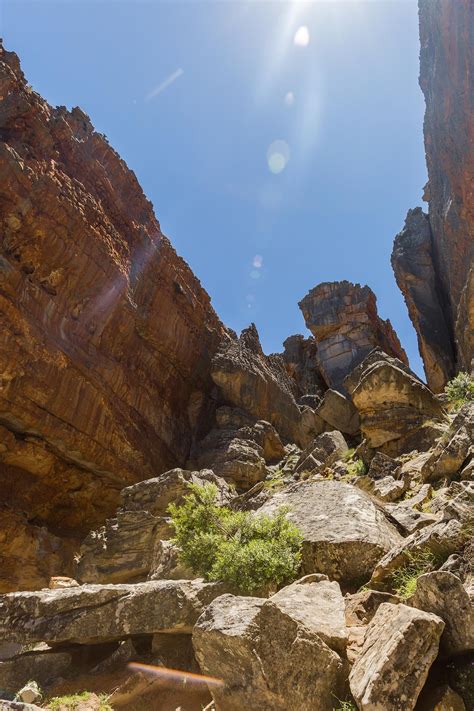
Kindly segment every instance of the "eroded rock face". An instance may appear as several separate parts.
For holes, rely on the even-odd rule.
[[[433,394],[401,361],[389,357],[381,350],[373,350],[345,381],[361,419],[361,430],[369,446],[391,456],[395,456],[416,449],[425,451],[443,432],[442,425],[447,423],[444,411],[440,403]]]
[[[0,593],[24,589],[36,589],[47,586],[51,576],[68,574],[72,569],[72,558],[78,544],[77,540],[70,540],[62,539],[52,534],[44,527],[40,527],[29,524],[26,515],[2,506],[0,513]]]
[[[419,350],[423,360],[428,384],[434,392],[441,392],[445,385],[455,374],[454,365],[455,360],[452,336],[440,298],[440,287],[439,276],[435,268],[433,257],[433,246],[431,229],[428,217],[419,207],[413,210],[409,210],[403,230],[396,236],[391,259],[397,283],[404,296],[410,317],[417,333]]]
[[[312,396],[320,399],[327,387],[325,382],[319,369],[318,350],[316,341],[312,338],[305,338],[301,335],[294,335],[287,338],[283,343],[284,351],[282,354],[286,369],[295,382],[298,390],[298,397]]]
[[[282,437],[293,442],[300,443],[301,434],[300,429],[301,414],[295,400],[296,385],[285,369],[283,359],[279,355],[267,356],[263,353],[255,325],[253,324],[248,328],[243,330],[239,338],[224,341],[222,347],[213,359],[212,368],[212,378],[219,387],[224,401],[250,414],[256,418],[270,422]]]
[[[474,9],[471,0],[433,2],[429,0],[419,0],[420,54],[420,85],[425,97],[426,107],[424,126],[425,148],[429,180],[424,194],[429,204],[429,225],[419,208],[409,212],[406,228],[396,239],[392,261],[398,282],[407,302],[410,316],[417,331],[421,351],[429,384],[435,390],[440,390],[456,370],[471,370],[474,356],[474,270],[472,266],[474,253],[474,203],[472,191],[473,151],[472,87],[469,68],[472,63],[472,41],[471,30],[474,20]]]
[[[364,358],[372,350],[378,346],[390,355],[394,356],[407,363],[407,357],[389,321],[384,321],[378,316],[375,296],[369,287],[351,283],[347,281],[325,282],[312,289],[299,304],[307,326],[317,340],[319,365],[322,373],[329,386],[337,390],[344,391],[343,380]]]
[[[134,175],[80,109],[53,108],[27,86],[16,55],[0,49],[0,125],[1,239],[0,248],[0,423],[8,432],[0,451],[0,497],[54,531],[83,533],[115,508],[121,487],[185,462],[193,440],[209,420],[211,382],[209,360],[226,333],[206,294],[184,261],[174,253]]]
[[[350,673],[350,684],[352,693],[361,711],[401,711],[412,711],[428,674],[431,665],[437,656],[440,638],[444,627],[443,621],[437,616],[400,604],[382,603],[368,626],[362,650]]]
[[[317,573],[327,574],[331,579],[339,581],[344,588],[355,588],[367,581],[378,560],[393,547],[403,540],[395,527],[388,522],[383,513],[365,493],[348,484],[334,481],[307,481],[292,485],[274,495],[259,511],[266,513],[272,512],[282,506],[289,506],[288,518],[296,524],[303,534],[303,551],[302,570],[304,574]]]

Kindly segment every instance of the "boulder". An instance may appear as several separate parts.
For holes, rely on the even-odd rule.
[[[351,400],[335,390],[329,388],[325,393],[321,402],[315,410],[316,414],[332,427],[345,434],[353,436],[357,434],[360,429],[360,420],[359,415]]]
[[[384,509],[396,522],[407,536],[439,520],[434,514],[421,512],[403,502],[398,504],[389,504],[385,505]]]
[[[158,477],[141,481],[134,485],[123,489],[121,493],[121,507],[127,511],[147,511],[156,516],[166,516],[169,503],[180,503],[189,492],[189,483],[201,485],[212,483],[218,487],[218,503],[223,504],[229,503],[232,493],[225,481],[215,475],[211,470],[205,469],[198,471],[190,471],[182,469],[173,469]]]
[[[75,574],[80,581],[86,583],[112,584],[145,580],[151,566],[154,542],[162,538],[170,538],[173,532],[168,518],[154,516],[147,511],[127,511],[119,510],[115,518],[107,520],[102,528],[89,534],[82,542],[76,562]]]
[[[382,603],[387,602],[398,604],[400,601],[397,596],[387,593],[366,589],[345,597],[345,618],[348,636],[347,657],[350,664],[354,664],[362,649],[368,623],[372,620],[378,608]]]
[[[386,502],[394,502],[401,498],[408,488],[409,483],[408,478],[397,480],[391,476],[387,476],[380,479],[372,479],[369,475],[358,477],[355,481],[355,485],[362,490],[367,492],[376,498]]]
[[[222,679],[224,687],[210,687],[218,711],[240,711],[244,708],[257,708],[272,711],[285,711],[289,708],[297,708],[302,711],[311,711],[316,708],[326,711],[332,710],[335,695],[342,696],[345,666],[339,655],[327,646],[312,626],[308,599],[301,614],[287,607],[281,598],[280,605],[269,600],[223,595],[212,603],[198,620],[193,631],[193,642],[200,667],[205,674]]]
[[[14,694],[29,681],[33,679],[42,687],[61,676],[71,667],[72,656],[68,652],[50,651],[31,652],[17,655],[9,659],[0,662],[0,689],[9,693]]]
[[[381,509],[363,492],[347,483],[328,481],[305,481],[291,485],[275,494],[259,511],[265,513],[271,513],[283,506],[289,507],[288,518],[298,526],[303,536],[303,547],[302,570],[304,574],[317,573],[327,574],[329,578],[339,581],[345,589],[357,587],[367,581],[380,558],[403,540],[394,526],[388,522]]]
[[[374,588],[383,589],[391,587],[393,573],[398,569],[408,564],[414,556],[431,554],[434,564],[438,561],[445,561],[451,554],[460,550],[466,541],[466,536],[462,522],[455,519],[450,520],[435,522],[415,532],[397,544],[379,560],[373,572],[370,583]]]
[[[422,476],[425,481],[431,481],[443,478],[451,478],[460,471],[474,451],[474,403],[465,404],[455,418],[448,429],[434,446],[421,471]]]
[[[436,571],[419,576],[417,580],[416,591],[407,603],[414,607],[438,615],[446,624],[441,640],[441,649],[444,654],[450,656],[474,650],[474,607],[460,579],[451,573],[443,571]]]
[[[25,703],[18,701],[9,701],[0,699],[0,711],[42,711],[41,707],[33,704]]]
[[[418,696],[425,682],[431,665],[437,656],[440,638],[444,627],[443,621],[435,615],[411,608],[402,604],[382,603],[368,626],[362,650],[355,662],[349,677],[351,690],[360,711],[412,711],[415,707]]]
[[[423,450],[430,446],[442,433],[442,427],[446,420],[446,416],[441,404],[431,392],[402,362],[388,356],[382,352],[378,350],[372,352],[354,371],[345,382],[354,403],[360,414],[362,433],[370,447],[375,448],[390,456],[397,456],[415,449]]]
[[[344,379],[364,358],[373,349],[378,346],[383,350],[407,363],[407,357],[389,321],[381,320],[378,315],[375,295],[369,287],[344,281],[321,283],[310,291],[299,304],[303,314],[307,328],[312,332],[318,347],[317,354],[319,367],[324,378],[331,388],[345,392]]]
[[[308,476],[313,473],[319,472],[335,463],[338,459],[342,458],[348,450],[347,444],[341,432],[337,431],[323,433],[317,436],[302,452],[294,468],[294,472],[301,475]]]
[[[271,603],[277,606],[282,614],[286,614],[318,635],[329,647],[343,656],[347,643],[347,633],[345,619],[345,607],[344,600],[337,582],[329,580],[326,575],[312,574],[306,576],[282,589],[270,598]]]
[[[206,583],[199,581],[170,581],[145,582],[134,585],[84,585],[77,588],[6,594],[0,598],[0,637],[6,641],[14,641],[26,644],[41,641],[50,643],[69,642],[88,644],[122,639],[133,635],[150,634],[161,632],[190,634],[195,621],[210,602],[223,592],[223,585],[216,583]]]
[[[242,431],[213,429],[199,444],[199,448],[195,454],[197,467],[211,467],[221,477],[226,481],[242,489],[247,490],[266,477],[267,472],[263,448],[252,439],[247,439]]]
[[[462,698],[451,688],[447,684],[430,689],[424,689],[419,697],[418,704],[420,711],[467,711],[466,707]]]
[[[368,470],[367,475],[374,480],[382,479],[388,476],[398,479],[400,475],[401,467],[400,463],[396,460],[380,452],[376,452],[372,458]]]

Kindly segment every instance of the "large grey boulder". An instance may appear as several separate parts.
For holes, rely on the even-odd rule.
[[[84,644],[122,639],[134,635],[164,632],[190,634],[194,624],[202,612],[213,599],[225,590],[220,583],[206,583],[199,581],[153,581],[132,585],[86,585],[69,589],[5,594],[0,599],[0,639],[27,644],[41,641],[52,642],[73,642]]]
[[[442,618],[446,625],[441,640],[441,649],[448,656],[474,650],[474,608],[469,596],[460,579],[452,573],[443,571],[436,571],[419,576],[417,580],[416,592],[407,602],[412,606],[433,613]]]
[[[317,620],[318,596],[314,599],[315,620],[309,612],[309,599],[305,602],[303,612],[287,607],[282,597],[275,601],[224,595],[213,602],[199,619],[194,629],[193,640],[197,658],[203,673],[223,679],[224,687],[210,687],[218,711],[241,711],[246,708],[270,711],[287,711],[290,707],[303,711],[332,711],[335,694],[341,698],[346,666],[337,653],[326,644],[316,630],[322,627]]]
[[[381,508],[376,505],[369,496],[355,487],[345,483],[328,480],[298,482],[277,493],[258,510],[263,513],[271,513],[283,506],[289,507],[288,518],[298,526],[303,536],[302,574],[321,573],[328,575],[330,579],[339,581],[344,588],[355,588],[367,581],[380,558],[403,540],[397,530],[386,518]]]
[[[345,620],[345,607],[344,600],[337,582],[329,580],[326,575],[316,574],[311,574],[285,587],[270,598],[272,604],[277,606],[282,613],[289,615],[319,636],[330,648],[343,655],[347,644],[347,632]]]
[[[438,653],[439,642],[445,623],[437,616],[400,604],[382,603],[367,628],[362,650],[355,662],[349,677],[351,690],[360,711],[412,711],[427,677],[430,668]]]

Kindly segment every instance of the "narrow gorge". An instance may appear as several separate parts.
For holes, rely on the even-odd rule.
[[[0,711],[63,711],[351,711],[472,711],[474,704],[474,132],[472,83],[474,8],[471,0],[419,0],[420,86],[426,101],[424,137],[429,180],[423,191],[429,210],[409,206],[405,224],[393,240],[392,267],[417,336],[427,383],[413,371],[392,323],[379,315],[376,296],[369,286],[341,280],[317,284],[298,302],[305,334],[288,335],[280,353],[266,355],[253,322],[238,335],[221,321],[201,283],[164,234],[135,176],[81,108],[53,107],[29,86],[16,53],[0,45]],[[193,497],[197,512],[204,492],[214,492],[208,520],[221,535],[234,519],[241,522],[232,544],[258,521],[272,522],[282,511],[299,538],[296,572],[274,582],[262,572],[275,562],[258,551],[262,585],[227,579],[193,566],[178,544],[177,510]]]

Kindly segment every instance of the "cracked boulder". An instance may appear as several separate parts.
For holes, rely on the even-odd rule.
[[[335,390],[329,389],[324,394],[322,401],[315,409],[316,414],[326,423],[331,427],[345,434],[352,436],[356,435],[360,429],[360,419],[359,414],[351,400]]]
[[[290,708],[297,708],[302,711],[312,711],[316,708],[326,711],[333,709],[334,696],[342,697],[345,677],[347,673],[345,661],[329,646],[333,641],[338,648],[343,644],[343,610],[342,597],[335,602],[328,599],[328,584],[332,586],[331,593],[339,592],[327,581],[305,583],[304,579],[294,584],[290,593],[282,591],[268,600],[227,595],[217,598],[197,621],[193,633],[193,642],[197,658],[203,673],[222,679],[223,687],[210,687],[218,711],[240,711],[245,708],[285,711]],[[325,620],[322,609],[332,616]]]
[[[160,632],[190,634],[194,623],[212,600],[225,591],[221,583],[205,583],[201,581],[171,581],[153,581],[131,585],[86,585],[68,589],[6,594],[0,598],[0,636],[3,640],[25,644],[40,642],[54,643],[63,642],[90,644],[123,639],[135,635],[152,634]]]
[[[302,573],[307,574],[316,572],[328,575],[330,579],[339,581],[343,588],[356,588],[367,581],[380,558],[403,540],[396,528],[388,521],[380,507],[366,494],[355,487],[345,483],[328,480],[324,481],[304,481],[293,484],[277,493],[258,510],[263,513],[271,513],[284,506],[289,507],[288,518],[296,524],[303,536]]]
[[[474,605],[460,579],[452,573],[439,570],[421,575],[417,580],[416,592],[408,599],[408,604],[416,608],[438,615],[446,624],[441,640],[441,648],[444,654],[450,656],[474,650]]]
[[[441,403],[425,385],[399,360],[388,356],[379,349],[370,353],[344,382],[359,413],[361,420],[361,431],[367,442],[368,446],[390,456],[394,457],[415,449],[424,450],[430,447],[438,437],[442,435],[447,419]]]
[[[351,690],[360,711],[412,711],[415,707],[418,696],[426,680],[430,668],[438,653],[439,642],[445,623],[435,615],[411,608],[402,604],[383,603],[378,608],[376,613],[368,626],[362,649],[353,666],[349,677]]]

